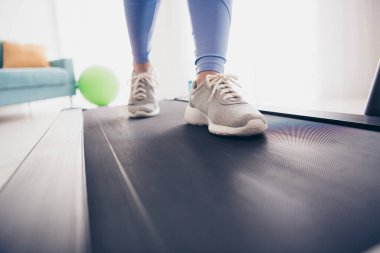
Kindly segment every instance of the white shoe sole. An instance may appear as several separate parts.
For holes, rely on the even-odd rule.
[[[147,113],[149,112],[142,111],[138,111],[132,112],[128,111],[128,113],[129,117],[136,118],[151,117],[159,114],[160,110],[158,106],[154,111]]]
[[[197,109],[187,106],[185,113],[185,119],[189,124],[196,125],[208,125],[208,128],[211,133],[218,135],[241,136],[248,136],[260,134],[267,130],[268,126],[263,120],[259,119],[254,119],[249,121],[245,126],[241,127],[230,127],[219,125],[213,124],[206,115]]]

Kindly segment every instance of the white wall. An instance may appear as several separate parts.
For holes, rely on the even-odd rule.
[[[188,81],[194,79],[195,75],[195,50],[190,17],[188,11],[187,1],[181,0],[162,0],[158,14],[155,31],[153,37],[151,58],[152,62],[157,68],[159,74],[160,88],[159,88],[161,97],[168,98],[188,95]]]
[[[318,73],[320,77],[320,83],[323,83],[322,91],[324,95],[335,97],[366,97],[371,83],[380,54],[380,1],[376,0],[319,0],[316,5],[316,20],[318,25],[317,29],[319,54]]]
[[[275,0],[268,1],[262,0],[255,0],[252,8],[253,24],[253,28],[248,32],[253,38],[252,46],[253,52],[249,57],[254,63],[253,71],[255,78],[249,90],[250,97],[254,96],[255,100],[258,104],[264,104],[284,106],[288,106],[297,101],[300,104],[320,96],[321,85],[318,81],[316,60],[318,54],[316,30],[317,26],[315,18],[315,6],[316,0],[289,0],[285,1]]]
[[[255,89],[251,89],[259,104],[264,104],[306,108],[321,110],[333,110],[359,113],[363,111],[374,73],[380,54],[380,1],[374,0],[254,0],[253,14],[255,18],[253,31],[255,52],[251,55],[255,65]]]
[[[0,0],[0,40],[5,40],[27,44],[28,43],[42,45],[46,47],[47,53],[47,58],[52,59],[59,57],[60,53],[58,35],[56,31],[56,22],[53,1],[49,0]]]

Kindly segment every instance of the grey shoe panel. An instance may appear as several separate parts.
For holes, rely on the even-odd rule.
[[[207,115],[208,111],[209,104],[208,100],[210,95],[211,95],[211,92],[206,85],[201,85],[199,86],[191,92],[190,99],[190,105],[195,108],[196,108]]]

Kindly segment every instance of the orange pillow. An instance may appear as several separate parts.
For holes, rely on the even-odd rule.
[[[35,67],[51,67],[45,56],[45,48],[41,46],[33,45],[22,45],[14,43],[7,42],[3,42],[3,68],[12,68]]]

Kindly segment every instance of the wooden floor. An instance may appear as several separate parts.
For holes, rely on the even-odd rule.
[[[1,109],[0,114],[0,190],[5,183],[38,141],[57,118],[59,114],[59,110],[53,110],[41,112],[42,111],[30,111],[26,108],[26,105],[19,105]]]
[[[89,252],[88,215],[86,185],[83,154],[83,120],[81,108],[59,112],[28,116],[22,115],[10,117],[3,116],[0,130],[1,134],[1,177],[2,187],[0,191],[0,252]]]
[[[21,104],[5,106],[0,106],[0,190],[17,168],[52,124],[56,120],[63,109],[68,109],[73,105],[83,107],[83,103],[76,97],[73,98],[73,104],[70,103],[70,97],[60,97],[51,99],[36,101]]]

